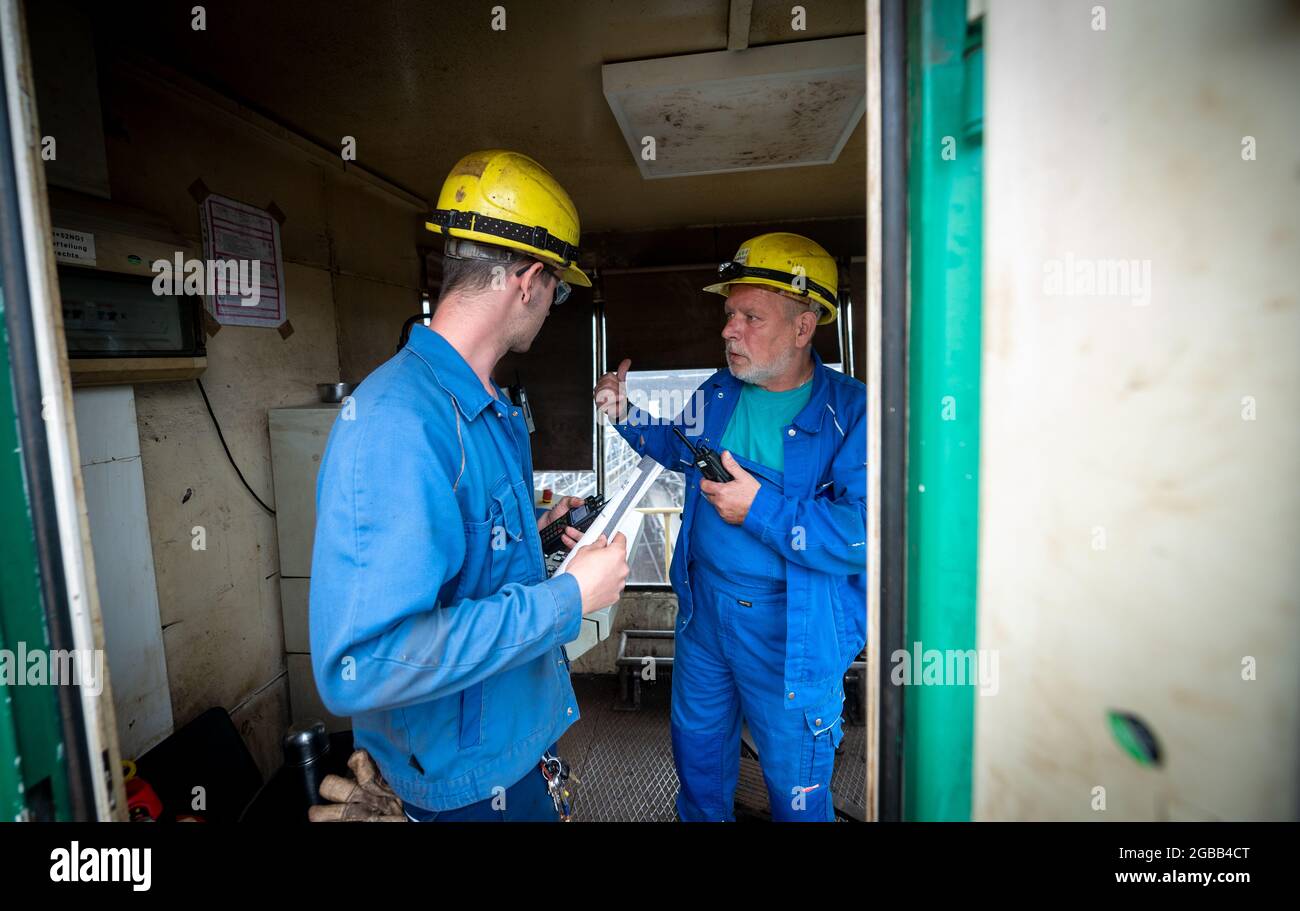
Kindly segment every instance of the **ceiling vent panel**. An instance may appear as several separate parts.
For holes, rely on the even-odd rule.
[[[604,93],[643,178],[653,179],[833,163],[865,112],[865,39],[860,35],[838,38],[604,65],[602,71]]]

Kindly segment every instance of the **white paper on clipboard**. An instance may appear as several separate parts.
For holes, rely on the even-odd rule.
[[[565,571],[569,563],[580,548],[595,541],[601,534],[606,534],[609,541],[620,531],[626,536],[629,549],[635,540],[643,515],[635,508],[651,487],[664,468],[648,456],[642,458],[633,473],[632,477],[612,500],[607,502],[598,517],[583,535],[577,545],[567,553],[555,574]]]

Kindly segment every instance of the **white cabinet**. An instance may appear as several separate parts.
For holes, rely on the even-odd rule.
[[[272,409],[268,414],[276,508],[276,519],[281,571],[280,584],[282,615],[288,670],[291,721],[296,724],[311,719],[322,719],[330,732],[351,728],[349,719],[332,715],[326,710],[318,693],[311,670],[308,624],[308,597],[314,536],[316,483],[320,465],[329,434],[341,407],[336,404],[313,404],[306,406]]]
[[[285,578],[309,578],[311,573],[311,558],[314,536],[316,479],[327,440],[340,406],[333,404],[318,404],[306,406],[272,409],[268,415],[276,504],[281,576]]]

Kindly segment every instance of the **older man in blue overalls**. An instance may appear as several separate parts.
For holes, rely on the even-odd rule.
[[[829,821],[834,818],[830,786],[836,748],[842,738],[843,675],[865,642],[866,394],[865,385],[824,365],[811,345],[815,326],[836,319],[837,271],[832,257],[814,241],[780,232],[753,238],[719,269],[722,281],[705,289],[726,295],[725,340],[728,366],[698,387],[704,427],[690,442],[719,451],[730,482],[708,481],[671,427],[626,404],[625,381],[629,360],[599,381],[594,394],[602,413],[619,420],[618,431],[636,451],[685,474],[686,501],[670,575],[678,600],[671,725],[674,757],[680,783],[677,810],[682,821],[732,820],[743,718],[756,744],[776,821]]]

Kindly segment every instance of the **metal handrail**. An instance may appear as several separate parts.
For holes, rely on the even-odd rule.
[[[681,516],[684,507],[678,506],[670,507],[636,507],[637,511],[645,515],[652,515],[659,516],[663,532],[664,549],[663,578],[668,580],[673,548],[671,531],[673,515]]]

